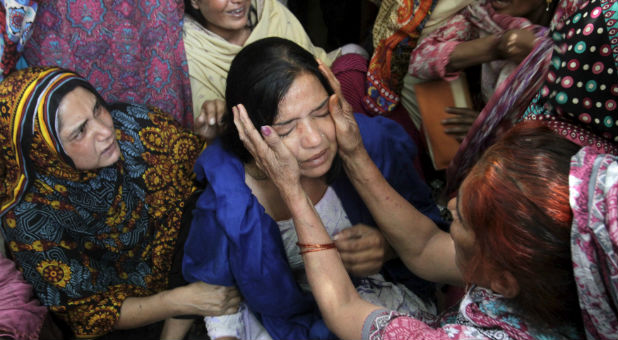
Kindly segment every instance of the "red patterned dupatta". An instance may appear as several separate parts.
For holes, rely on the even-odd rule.
[[[375,114],[387,114],[395,109],[399,102],[403,78],[408,69],[410,53],[416,45],[421,32],[438,0],[383,0],[373,28],[375,50],[369,64],[366,83],[367,87],[366,95],[363,100],[363,104],[368,112]]]

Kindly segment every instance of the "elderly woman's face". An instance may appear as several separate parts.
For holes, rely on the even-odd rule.
[[[313,74],[304,73],[297,76],[280,103],[278,109],[278,113],[272,125],[286,146],[298,161],[301,176],[312,178],[317,178],[326,174],[330,168],[337,151],[337,147],[334,124],[330,115],[328,105],[328,94],[320,82]]]
[[[84,170],[93,170],[114,164],[120,158],[120,150],[115,137],[115,131],[111,115],[94,94],[82,87],[77,87],[63,97],[58,108],[60,127],[59,133],[61,142],[65,152],[73,161],[77,169]]]

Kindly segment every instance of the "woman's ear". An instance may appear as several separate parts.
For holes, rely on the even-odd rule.
[[[490,283],[490,287],[493,291],[502,295],[507,298],[513,298],[517,296],[520,292],[520,288],[517,279],[508,271],[505,270],[498,273],[492,278]]]
[[[191,0],[190,2],[192,7],[197,10],[200,10],[199,4],[199,0]]]

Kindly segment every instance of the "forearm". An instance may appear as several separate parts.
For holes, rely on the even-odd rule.
[[[461,71],[468,67],[478,65],[498,59],[497,46],[499,39],[494,35],[490,35],[485,37],[463,42],[457,45],[449,56],[449,60],[446,66],[446,72],[449,73]]]
[[[454,246],[449,234],[440,230],[432,220],[419,211],[396,191],[390,185],[364,149],[362,149],[349,156],[342,155],[346,172],[352,183],[371,213],[386,239],[407,267],[416,274],[430,281],[438,282],[459,283],[461,279],[454,260]]]
[[[145,297],[129,297],[124,301],[120,310],[120,315],[115,325],[115,329],[127,329],[136,328],[166,319],[182,313],[176,305],[169,302],[174,300],[170,295],[171,291],[164,291],[157,294]]]
[[[351,281],[339,256],[338,252],[334,248],[326,250],[306,253],[303,257],[308,280],[323,317],[328,327],[341,338],[360,339],[364,320],[374,310],[380,308],[361,299]],[[300,243],[317,244],[324,244],[332,242],[311,202],[302,189],[298,187],[283,194],[291,212]]]

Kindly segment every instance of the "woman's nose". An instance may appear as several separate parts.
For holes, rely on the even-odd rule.
[[[113,125],[109,125],[104,121],[100,119],[94,119],[94,128],[96,132],[96,135],[97,139],[102,141],[107,139],[112,135],[113,135],[114,130]]]
[[[302,137],[301,142],[303,147],[308,148],[314,147],[321,144],[322,135],[321,131],[317,125],[311,119],[301,122],[301,129]]]

